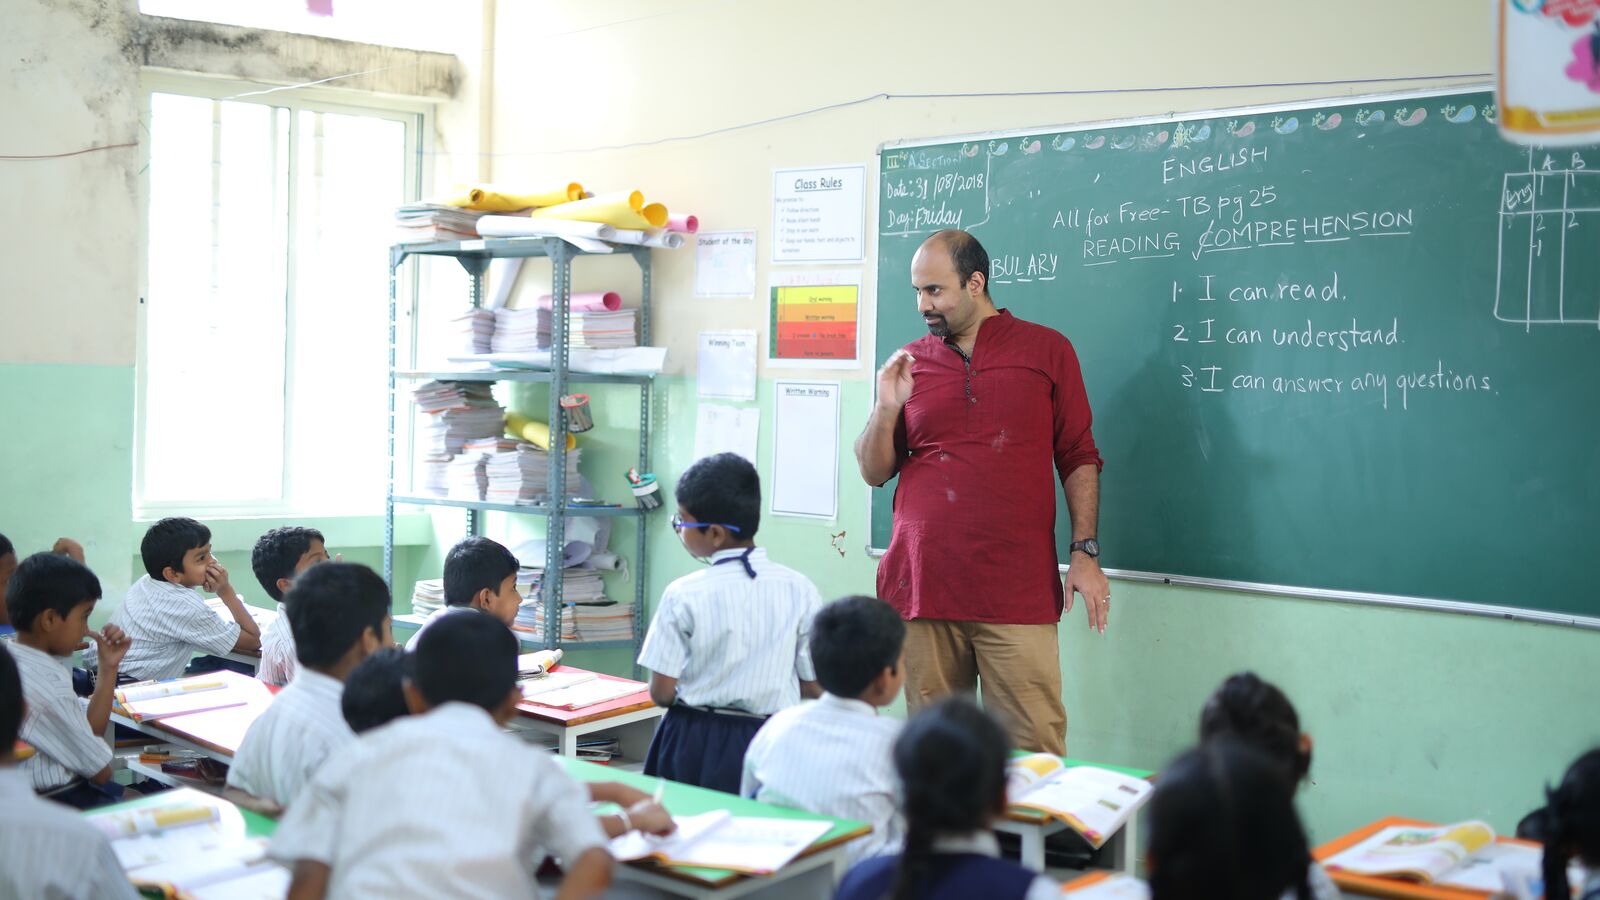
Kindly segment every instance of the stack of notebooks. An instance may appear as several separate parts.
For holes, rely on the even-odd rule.
[[[479,238],[477,221],[486,213],[452,206],[424,203],[402,205],[396,209],[395,220],[399,233],[397,240],[402,243],[452,241]]]
[[[493,502],[507,504],[527,504],[549,499],[548,485],[550,472],[549,454],[532,444],[507,439],[499,441],[486,455],[486,498]],[[569,486],[577,486],[579,477],[578,465],[582,450],[572,450],[565,454],[566,481]]]
[[[584,567],[563,569],[563,598],[559,617],[561,642],[626,640],[633,638],[633,604],[616,602],[607,598],[599,571]],[[518,624],[529,629],[536,640],[544,640],[545,608],[542,593],[535,585],[533,601],[519,608]]]
[[[637,310],[629,308],[620,310],[574,311],[570,313],[569,347],[584,349],[603,349],[630,348],[638,346],[637,331]],[[537,309],[538,329],[538,349],[549,349],[552,344],[553,311],[541,307]]]
[[[423,468],[423,491],[436,495],[450,494],[453,479],[450,467],[452,459],[463,452],[468,442],[484,439],[494,439],[503,433],[505,410],[493,398],[491,384],[431,381],[418,386],[413,393],[415,402],[426,418],[423,424],[418,455]],[[470,499],[482,499],[481,492]]]
[[[433,579],[419,580],[415,583],[412,601],[412,615],[429,616],[444,606],[444,596],[443,579]]]
[[[541,349],[548,349],[548,337],[541,345],[539,310],[532,308],[522,309],[503,308],[494,311],[495,319],[491,348],[493,353],[523,353]]]
[[[478,308],[472,308],[451,320],[459,349],[464,354],[484,354],[492,351],[492,341],[495,328],[495,314],[493,310]]]

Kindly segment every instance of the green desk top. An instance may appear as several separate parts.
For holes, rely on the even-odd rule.
[[[767,804],[713,790],[677,783],[566,757],[558,757],[569,775],[580,782],[617,782],[653,794],[659,784],[665,784],[661,803],[676,816],[687,816],[722,810],[741,816],[828,821],[834,826],[809,848],[808,853],[813,853],[866,834],[871,829],[867,823],[835,818]],[[713,887],[721,886],[749,876],[730,870],[648,864],[663,873]]]
[[[1061,757],[1064,767],[1092,766],[1136,778],[1151,780],[1156,773],[1149,770],[1090,761]],[[1042,824],[1051,821],[1054,817],[1037,810],[1013,807],[1006,812],[1006,818],[1013,821],[1036,823]],[[1032,755],[1026,751],[1017,750],[1012,752],[1012,758]]]

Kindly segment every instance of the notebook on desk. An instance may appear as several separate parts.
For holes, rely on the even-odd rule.
[[[830,821],[745,817],[735,816],[726,811],[714,811],[699,815],[675,818],[677,829],[672,835],[658,837],[633,831],[611,840],[611,854],[620,861],[652,859],[664,864],[722,869],[760,875],[772,874],[797,857],[832,828]]]
[[[1486,823],[1474,821],[1438,826],[1412,820],[1389,817],[1317,849],[1315,855],[1340,888],[1366,895],[1400,898],[1483,898],[1500,893],[1513,883],[1541,872],[1542,848],[1536,843],[1497,836]]]

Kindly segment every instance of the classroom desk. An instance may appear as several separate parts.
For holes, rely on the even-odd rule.
[[[1066,823],[1038,811],[1013,807],[1008,809],[1004,817],[994,823],[994,831],[1017,834],[1021,839],[1021,864],[1034,871],[1043,872],[1045,868],[1044,842],[1050,835],[1071,829]],[[1136,843],[1139,831],[1140,811],[1136,810],[1125,826],[1107,841],[1100,852],[1109,854],[1110,870],[1134,874],[1137,862]],[[1151,779],[1155,773],[1146,770],[1080,760],[1062,758],[1067,767],[1090,765],[1138,778]],[[1022,751],[1015,751],[1013,757],[1028,755]]]
[[[139,722],[113,708],[112,721],[157,739],[201,754],[226,764],[230,763],[247,729],[266,710],[275,695],[270,687],[252,677],[224,670],[213,674],[228,681],[230,690],[247,692],[251,697],[245,705],[176,715],[160,719]]]
[[[637,883],[677,897],[732,899],[757,894],[764,898],[811,898],[832,896],[834,887],[845,871],[844,845],[870,832],[869,824],[819,815],[767,804],[703,788],[668,781],[569,758],[556,757],[571,777],[580,782],[620,782],[652,794],[661,784],[665,784],[661,803],[676,815],[694,815],[717,810],[728,810],[737,815],[831,821],[834,827],[796,859],[772,876],[756,876],[725,870],[666,865],[645,861],[618,865],[616,880]]]
[[[231,651],[217,655],[221,658],[247,665],[254,671],[259,671],[262,658],[260,650],[254,651]],[[251,606],[246,602],[246,609],[256,623],[260,632],[264,634],[266,630],[280,615],[277,610]],[[232,616],[220,598],[209,598],[205,602],[219,617],[228,622],[233,622]]]
[[[1399,900],[1480,900],[1494,895],[1490,892],[1450,886],[1414,883],[1391,879],[1329,870],[1329,874],[1341,891],[1349,895],[1391,898]],[[1323,844],[1313,850],[1313,858],[1320,863],[1391,826],[1434,827],[1438,824],[1401,817],[1386,817],[1346,835]],[[1537,848],[1543,846],[1535,842],[1506,837],[1497,837],[1497,843],[1509,843]]]
[[[665,709],[655,705],[650,698],[647,684],[596,672],[601,680],[638,684],[639,691],[598,704],[570,710],[539,706],[526,700],[518,704],[519,725],[528,731],[555,736],[559,742],[558,751],[562,756],[576,758],[578,739],[591,734],[614,731],[621,744],[623,759],[642,761],[645,757],[659,719],[664,715]],[[558,664],[552,672],[585,672],[589,670]]]

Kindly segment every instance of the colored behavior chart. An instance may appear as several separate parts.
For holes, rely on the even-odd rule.
[[[802,367],[854,368],[858,364],[860,272],[774,273],[770,287],[771,319],[770,362],[775,365],[792,365]]]
[[[1492,93],[1458,88],[888,145],[879,154],[877,296],[907,293],[910,258],[925,236],[945,226],[970,229],[991,253],[990,287],[998,305],[1064,333],[1078,350],[1103,460],[1100,539],[1107,568],[1178,581],[1600,627],[1600,591],[1592,562],[1600,548],[1600,146],[1520,147],[1502,140]],[[908,303],[877,304],[875,360],[927,332]],[[886,547],[893,524],[893,482],[872,497],[871,546]],[[1065,560],[1070,523],[1058,485],[1057,548]]]

